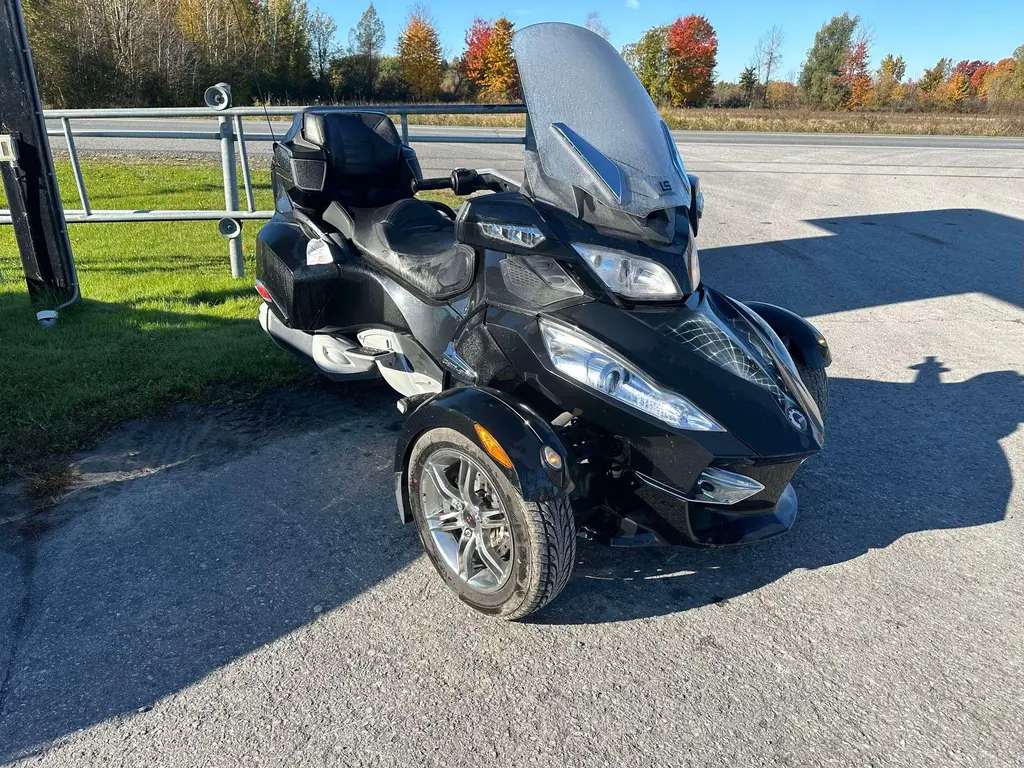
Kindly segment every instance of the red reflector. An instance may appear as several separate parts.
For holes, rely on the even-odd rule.
[[[255,284],[255,288],[257,292],[265,301],[269,303],[273,303],[273,299],[270,293],[266,288],[261,282],[257,281]]]

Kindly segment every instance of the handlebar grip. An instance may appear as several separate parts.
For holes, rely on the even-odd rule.
[[[452,183],[450,177],[433,177],[435,178],[414,179],[412,184],[414,192],[429,190],[438,190],[451,189]]]

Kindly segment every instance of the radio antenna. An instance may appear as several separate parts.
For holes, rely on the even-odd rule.
[[[239,14],[237,1],[231,3],[239,29],[240,34],[253,59],[252,76],[257,95],[261,103],[271,136],[276,145],[276,136],[269,115],[267,105],[267,101],[264,96],[258,80],[254,46],[252,46],[248,38],[246,26],[242,24],[241,18]]]

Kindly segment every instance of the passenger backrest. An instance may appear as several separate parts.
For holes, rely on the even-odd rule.
[[[327,156],[327,172],[324,189],[326,199],[357,207],[373,207],[385,205],[412,196],[411,183],[413,172],[403,155],[402,142],[390,118],[382,113],[347,113],[311,110],[303,115],[303,137],[307,142],[323,148]]]

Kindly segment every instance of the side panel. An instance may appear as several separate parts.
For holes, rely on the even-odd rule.
[[[405,475],[407,459],[417,438],[428,430],[443,427],[455,429],[479,445],[480,441],[473,424],[481,424],[498,442],[514,464],[512,470],[498,466],[527,501],[539,501],[553,498],[559,494],[571,492],[574,486],[573,463],[566,448],[549,424],[528,406],[510,395],[492,389],[467,387],[445,391],[427,400],[409,416],[397,443],[395,461],[396,493],[403,522],[410,521]],[[553,470],[543,461],[541,451],[546,444],[563,456],[564,470]]]
[[[743,302],[747,307],[756,313],[775,331],[791,353],[797,352],[809,368],[827,368],[831,362],[831,353],[824,336],[809,322],[795,313],[781,307],[761,302]]]
[[[273,297],[275,312],[287,326],[305,331],[314,330],[323,325],[323,313],[336,290],[339,276],[338,264],[306,265],[306,245],[309,240],[298,225],[279,215],[262,227],[257,239],[256,276]]]

